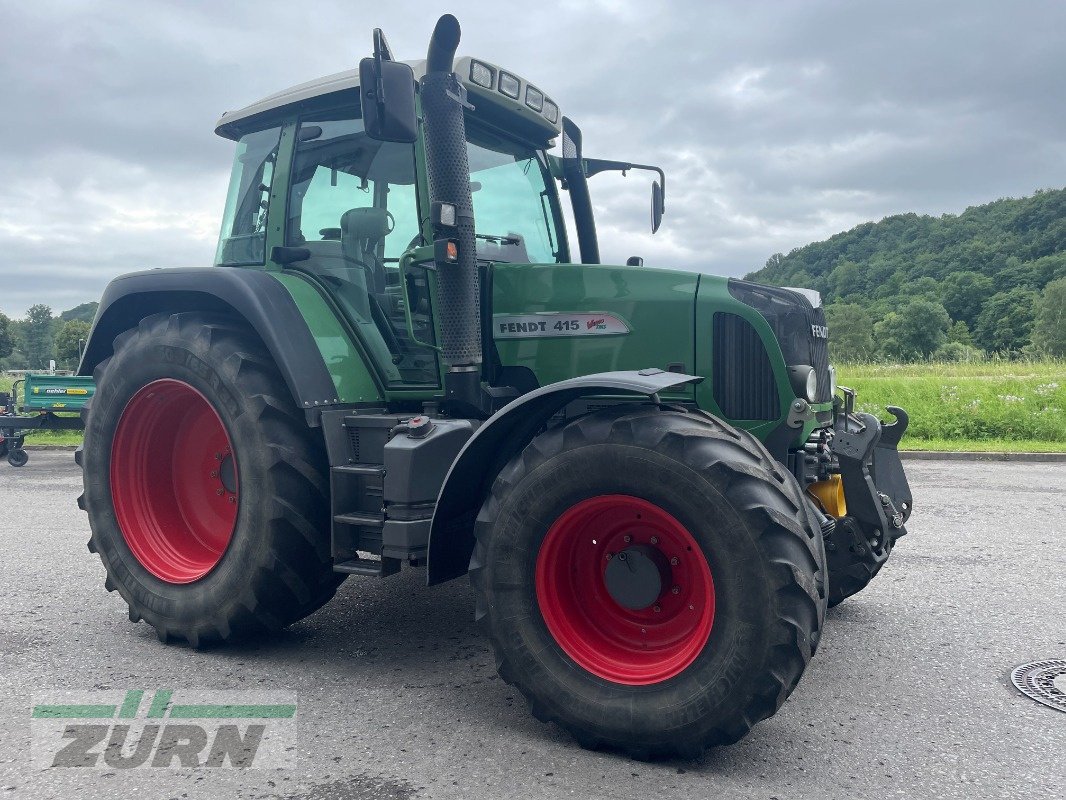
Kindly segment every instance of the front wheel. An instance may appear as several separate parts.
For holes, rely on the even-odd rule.
[[[8,462],[11,466],[16,468],[25,466],[29,459],[27,451],[20,448],[8,452],[7,457]]]
[[[478,518],[471,570],[479,620],[493,643],[501,676],[524,692],[537,718],[558,722],[586,747],[618,749],[635,757],[694,756],[708,746],[736,742],[757,722],[775,713],[797,683],[818,642],[825,609],[824,557],[821,535],[794,480],[752,437],[702,414],[630,405],[590,415],[537,436],[500,474]]]
[[[107,573],[106,588],[118,591],[129,606],[130,619],[150,622],[162,640],[181,637],[194,645],[279,628],[316,610],[331,597],[340,579],[332,570],[329,542],[328,495],[325,454],[294,402],[269,354],[250,331],[226,318],[184,313],[150,317],[117,338],[113,356],[98,366],[94,374],[97,387],[86,422],[84,453],[84,503],[92,531],[88,549],[99,554]]]

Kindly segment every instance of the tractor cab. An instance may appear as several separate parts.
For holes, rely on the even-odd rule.
[[[238,143],[216,256],[215,265],[290,270],[312,275],[353,326],[390,387],[437,387],[440,380],[430,276],[425,269],[401,269],[432,237],[423,139],[408,143],[373,140],[365,130],[359,100],[359,70],[352,70],[291,88],[221,118],[216,132]],[[547,151],[561,131],[560,111],[554,101],[524,79],[488,63],[467,58],[455,64],[469,98],[466,144],[474,211],[478,221],[477,256],[482,262],[546,264],[570,262],[570,251]],[[425,61],[411,63],[415,76],[425,72]]]

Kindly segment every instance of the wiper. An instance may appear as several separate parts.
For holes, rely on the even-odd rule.
[[[519,237],[513,236],[503,236],[487,234],[476,233],[474,237],[487,241],[499,244],[518,245],[522,242]]]

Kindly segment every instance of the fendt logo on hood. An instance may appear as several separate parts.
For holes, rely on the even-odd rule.
[[[828,327],[824,325],[812,324],[811,327],[811,333],[814,338],[828,339]]]

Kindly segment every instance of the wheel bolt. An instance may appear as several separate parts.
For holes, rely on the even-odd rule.
[[[659,605],[655,605],[653,608],[653,611],[657,613],[661,611],[661,607]]]
[[[222,459],[222,454],[220,453],[215,453],[214,455],[215,459],[221,461]]]
[[[658,545],[659,541],[658,537],[654,536],[652,536],[649,542],[653,545]]]
[[[219,476],[219,472],[217,471],[211,471],[210,475],[213,479]]]
[[[671,590],[672,594],[676,595],[680,593],[680,587],[675,585],[676,586],[673,586]]]
[[[625,535],[624,538],[624,542],[629,544],[632,540],[632,536],[630,535]]]
[[[677,557],[673,557],[672,559],[671,557],[670,563],[672,566],[676,566],[679,564],[679,560]]]
[[[232,504],[236,504],[237,500],[236,496],[234,495],[230,495],[229,498],[229,502]]]
[[[612,553],[607,553],[605,557],[606,560],[609,561],[612,559],[613,555]]]
[[[627,560],[627,556],[625,552],[621,553],[618,556],[621,561],[625,561]]]
[[[217,490],[216,488],[216,494],[220,496],[222,495],[224,491],[222,488],[218,488]]]

